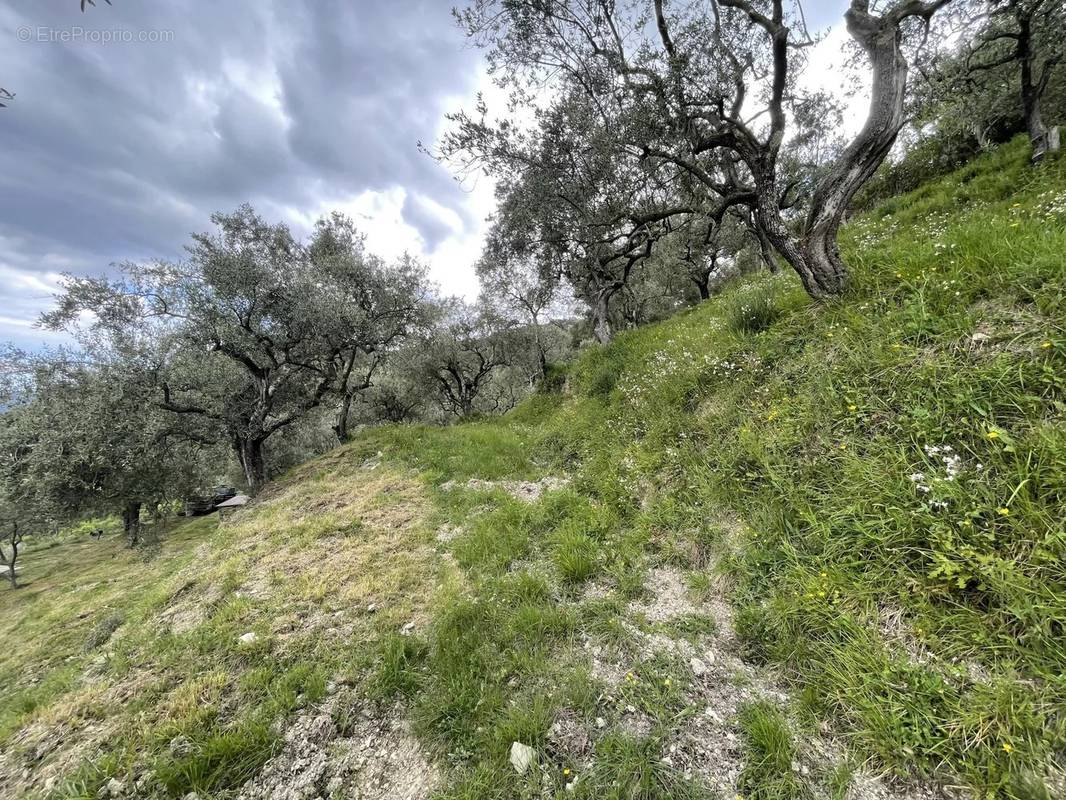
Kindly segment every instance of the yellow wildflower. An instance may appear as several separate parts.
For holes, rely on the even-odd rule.
[[[1014,749],[1012,745],[1008,742],[1004,742],[1002,745],[1002,749],[1003,749],[1005,753],[1010,754]]]
[[[988,439],[994,439],[999,438],[999,432],[995,430],[989,430],[986,435]]]
[[[855,404],[851,404],[847,407],[849,411],[853,412],[857,411],[857,407]]]
[[[1043,349],[1048,349],[1052,347],[1052,343],[1049,341],[1043,341],[1040,346]]]
[[[997,509],[997,513],[1002,516],[1009,516],[1010,512],[1010,509],[1006,507],[1002,507]]]

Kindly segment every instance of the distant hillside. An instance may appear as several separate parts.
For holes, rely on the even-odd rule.
[[[221,528],[208,517],[169,531],[151,561],[122,548],[116,538],[29,549],[24,562],[24,589],[0,595],[5,620],[0,651],[0,797],[275,798],[894,798],[1066,796],[1066,405],[1066,160],[1031,168],[1021,140],[853,221],[841,235],[854,289],[839,301],[814,306],[791,275],[750,277],[690,311],[587,351],[540,393],[503,418],[442,428],[385,427],[292,472]]]

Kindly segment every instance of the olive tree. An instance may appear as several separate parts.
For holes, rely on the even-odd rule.
[[[423,346],[423,369],[435,388],[437,402],[445,415],[463,419],[478,413],[492,413],[506,410],[514,403],[514,395],[507,386],[492,382],[496,374],[511,364],[515,345],[512,328],[488,309],[472,306],[459,299],[451,299],[444,302],[439,321]]]
[[[211,442],[196,441],[151,400],[152,387],[134,363],[100,360],[85,353],[60,350],[29,354],[8,350],[4,359],[7,389],[0,425],[0,492],[14,505],[50,519],[71,521],[87,514],[120,515],[130,546],[140,543],[142,507],[159,505],[197,484]],[[14,378],[20,383],[16,392],[10,389]]]
[[[888,154],[902,125],[909,64],[904,45],[920,40],[922,27],[950,0],[897,0],[876,11],[868,0],[852,0],[845,16],[847,30],[868,60],[872,80],[870,108],[861,131],[836,157],[816,183],[802,219],[789,219],[796,186],[787,169],[791,114],[802,93],[797,82],[804,65],[803,51],[813,43],[800,14],[786,10],[785,0],[706,0],[615,3],[610,0],[474,0],[458,17],[470,36],[487,50],[490,65],[500,75],[520,75],[533,87],[555,80],[571,91],[583,91],[598,107],[622,109],[632,123],[623,128],[630,146],[638,148],[649,164],[680,171],[710,204],[747,205],[758,229],[799,276],[808,292],[817,299],[841,293],[848,273],[837,248],[837,233],[850,201]]]
[[[336,381],[330,392],[338,399],[331,428],[340,443],[348,440],[352,403],[357,396],[371,387],[389,353],[410,336],[424,329],[430,317],[429,292],[425,268],[413,257],[405,255],[390,265],[365,250],[365,239],[356,229],[350,218],[335,213],[318,222],[308,248],[310,263],[318,285],[321,306],[316,312],[325,332],[329,350],[334,352]]]
[[[213,214],[216,231],[195,235],[184,260],[123,264],[120,277],[67,278],[56,309],[42,317],[51,328],[76,328],[81,313],[93,314],[90,332],[110,342],[141,342],[153,385],[155,406],[190,421],[204,438],[218,436],[227,442],[239,462],[250,490],[255,492],[268,477],[263,447],[269,438],[320,405],[336,384],[340,344],[318,318],[324,290],[308,265],[307,251],[284,225],[266,223],[247,205],[232,214]]]
[[[948,61],[948,74],[954,71],[954,79],[947,82],[951,89],[970,97],[1003,82],[1004,72],[1017,100],[1014,108],[1019,110],[1031,143],[1033,160],[1038,162],[1047,152],[1059,150],[1058,132],[1047,127],[1042,109],[1042,102],[1055,70],[1066,54],[1066,11],[1061,3],[1053,0],[973,0],[963,5],[969,25],[978,29],[965,39],[960,56]],[[974,116],[972,103],[968,113]]]
[[[464,170],[482,168],[497,179],[498,210],[486,244],[485,269],[499,275],[529,274],[527,298],[535,291],[542,294],[539,303],[562,279],[569,283],[576,297],[589,307],[595,338],[604,343],[612,337],[612,302],[625,291],[636,271],[650,255],[655,242],[668,233],[667,221],[672,217],[696,212],[697,206],[678,196],[677,187],[668,185],[658,171],[649,170],[638,152],[628,149],[620,133],[627,120],[597,104],[581,90],[569,90],[540,118],[531,133],[520,131],[508,124],[494,125],[486,119],[483,105],[479,118],[462,113],[451,117],[456,126],[441,143],[440,157],[461,164]]]
[[[382,368],[376,375],[372,386],[359,395],[358,415],[368,424],[391,423],[396,424],[412,422],[430,417],[429,411],[435,400],[439,387],[438,379],[426,368],[425,354],[425,341],[428,337],[421,339],[415,338],[394,349],[390,350]]]
[[[488,235],[484,251],[476,266],[482,289],[482,302],[493,307],[502,316],[509,317],[518,324],[527,324],[532,332],[532,341],[538,377],[543,377],[548,369],[550,346],[545,333],[546,316],[556,303],[558,292],[558,277],[552,273],[544,274],[536,263],[532,252],[516,253],[510,249],[507,242],[501,241],[501,228],[493,228]]]

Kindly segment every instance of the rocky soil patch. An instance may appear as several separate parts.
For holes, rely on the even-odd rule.
[[[238,800],[315,800],[328,797],[349,797],[361,800],[426,800],[440,783],[438,773],[409,729],[402,708],[396,707],[381,713],[362,705],[344,690],[318,708],[300,715],[285,733],[283,747],[238,794]]]
[[[741,709],[750,702],[767,702],[786,710],[789,696],[771,671],[744,661],[733,621],[732,608],[724,597],[721,582],[714,583],[712,595],[697,602],[688,590],[683,572],[670,566],[650,570],[645,585],[645,597],[628,605],[631,620],[622,623],[631,644],[623,654],[587,639],[584,645],[592,675],[607,686],[607,701],[616,705],[615,723],[632,736],[647,736],[654,730],[654,721],[638,709],[617,703],[617,689],[646,660],[662,654],[688,666],[688,682],[682,721],[662,743],[662,762],[689,778],[696,778],[722,797],[736,796],[745,758],[744,738],[738,719]],[[822,735],[798,735],[798,756],[791,768],[820,796],[825,795],[818,778],[828,775],[847,756],[843,744],[826,733]],[[894,783],[861,769],[855,773],[846,800],[944,800],[947,796],[938,787],[917,783]],[[608,721],[601,718],[593,726],[570,717],[557,719],[548,736],[551,747],[558,740],[569,744],[562,747],[574,760],[588,764],[595,740]],[[669,634],[669,624],[687,616],[712,620],[711,632],[690,639]],[[637,619],[651,624],[651,630],[640,628]],[[584,725],[581,731],[574,731],[575,725]]]
[[[473,491],[493,491],[499,489],[524,502],[533,503],[540,499],[541,495],[546,492],[562,489],[569,485],[569,478],[552,476],[548,476],[536,481],[494,481],[472,478],[464,483],[448,481],[440,486],[443,491],[450,491],[461,487]]]

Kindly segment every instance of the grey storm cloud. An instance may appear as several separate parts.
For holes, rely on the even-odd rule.
[[[434,140],[446,109],[473,92],[481,71],[478,53],[467,45],[444,0],[342,1],[230,0],[226,2],[117,0],[78,12],[78,0],[0,0],[0,86],[17,94],[0,115],[0,290],[10,300],[0,307],[0,320],[28,307],[11,275],[61,271],[98,272],[117,259],[178,256],[190,233],[207,227],[210,213],[250,202],[271,218],[289,209],[305,213],[332,199],[401,187],[407,192],[403,215],[431,249],[453,229],[433,208],[449,209],[464,227],[474,227],[462,190],[446,170],[418,151],[416,142]],[[99,41],[103,35],[133,41]]]

